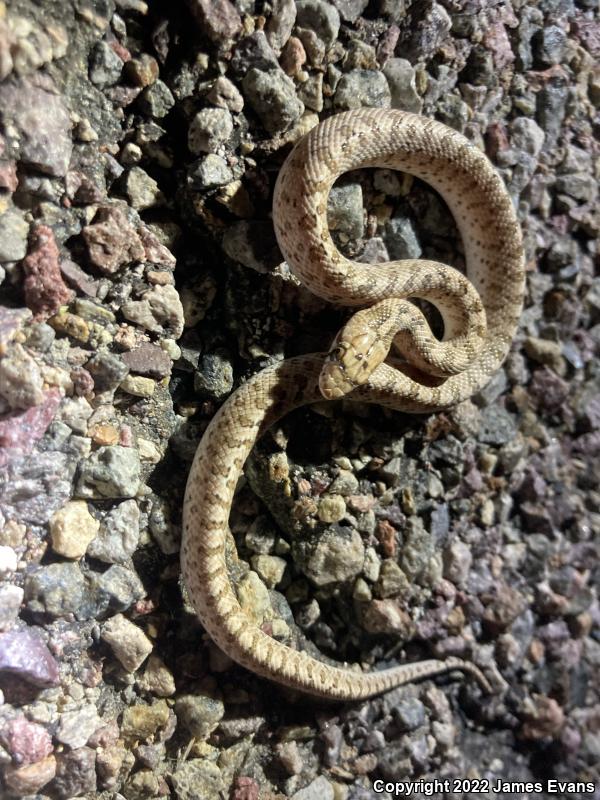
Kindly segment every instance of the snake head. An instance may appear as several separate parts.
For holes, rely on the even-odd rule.
[[[337,336],[330,350],[319,377],[319,388],[324,398],[331,400],[341,398],[362,384],[367,383],[372,373],[387,356],[389,347],[380,337],[376,329],[365,324],[360,311],[347,324]]]

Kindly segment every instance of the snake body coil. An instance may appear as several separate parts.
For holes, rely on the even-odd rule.
[[[401,411],[428,412],[460,402],[482,388],[505,358],[516,329],[523,299],[524,265],[521,233],[508,192],[484,154],[458,133],[435,121],[399,111],[363,109],[333,116],[315,128],[297,144],[281,169],[275,188],[273,214],[276,233],[283,254],[295,274],[314,294],[337,304],[363,307],[338,336],[330,354],[319,353],[293,358],[263,370],[236,391],[213,418],[196,452],[186,488],[181,556],[183,577],[195,609],[208,634],[232,659],[260,675],[314,695],[345,700],[367,697],[416,679],[456,669],[472,673],[484,688],[490,687],[475,665],[456,658],[418,662],[369,673],[331,666],[275,640],[250,621],[241,608],[226,571],[225,548],[231,502],[244,463],[258,437],[279,418],[303,404],[348,394],[350,399],[378,403]],[[413,259],[369,266],[346,260],[335,247],[328,230],[326,208],[330,188],[340,174],[363,166],[402,170],[425,180],[442,195],[457,223],[465,249],[467,276],[436,262]],[[442,342],[434,338],[421,312],[407,300],[413,296],[427,300],[438,308],[445,326]],[[391,343],[403,360],[384,361]]]

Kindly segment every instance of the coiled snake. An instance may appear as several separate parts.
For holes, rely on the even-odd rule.
[[[362,109],[335,115],[316,127],[297,143],[280,171],[274,193],[273,216],[278,243],[292,271],[311,291],[330,302],[362,307],[337,337],[329,354],[321,353],[291,358],[261,371],[234,392],[211,421],[196,452],[185,493],[181,558],[182,570],[189,597],[205,629],[220,648],[234,660],[262,676],[313,695],[344,700],[364,698],[413,680],[456,669],[472,673],[486,690],[490,685],[477,667],[457,658],[423,661],[367,673],[329,665],[272,638],[249,619],[240,606],[226,568],[225,549],[231,500],[244,463],[257,438],[274,422],[294,408],[326,398],[348,397],[405,411],[428,412],[458,403],[479,390],[504,360],[516,329],[523,300],[524,264],[521,234],[512,203],[502,182],[483,153],[460,134],[435,121],[400,111]],[[444,198],[457,223],[464,245],[468,278],[446,265],[424,260],[407,260],[369,266],[346,260],[335,247],[328,229],[326,206],[330,188],[340,174],[364,166],[406,171],[428,182]],[[407,299],[412,297],[425,299],[437,307],[445,324],[442,342],[434,337],[423,314]],[[396,356],[387,358],[392,345]]]

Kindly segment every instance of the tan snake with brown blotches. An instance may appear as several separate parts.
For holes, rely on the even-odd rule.
[[[429,412],[463,401],[484,386],[506,356],[519,320],[524,290],[524,262],[521,233],[511,201],[502,182],[483,153],[459,133],[435,121],[404,112],[367,108],[338,114],[321,123],[297,143],[281,169],[274,192],[273,217],[280,248],[293,273],[315,294],[336,304],[362,307],[337,337],[329,354],[320,353],[292,358],[263,370],[236,390],[211,421],[196,452],[185,493],[181,568],[189,596],[204,628],[219,647],[235,661],[262,676],[313,695],[342,700],[364,698],[413,680],[455,669],[471,672],[488,691],[489,683],[475,665],[457,658],[416,662],[367,673],[325,664],[307,653],[290,648],[266,634],[243,612],[227,572],[225,553],[229,513],[236,485],[245,461],[258,437],[273,423],[294,408],[323,399],[345,396],[409,412]],[[423,260],[407,260],[369,266],[347,260],[335,247],[327,226],[327,197],[339,174],[362,167],[390,168],[410,173],[429,183],[445,200],[458,225],[464,246],[467,276],[441,263]],[[425,299],[436,306],[444,322],[444,339],[438,341],[410,297]],[[384,362],[392,345],[396,356]]]

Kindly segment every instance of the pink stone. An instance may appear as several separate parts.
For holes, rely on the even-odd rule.
[[[55,686],[60,683],[58,665],[42,638],[28,628],[17,630],[12,630],[0,636],[0,672],[6,672],[17,676],[28,683],[40,687]]]
[[[55,415],[61,400],[61,395],[57,387],[44,392],[44,399],[40,404],[23,411],[17,411],[0,420],[0,466],[3,466],[16,456],[20,456],[31,452],[35,443],[42,437]]]
[[[137,229],[137,233],[142,243],[145,253],[145,260],[150,263],[168,266],[175,266],[176,259],[167,247],[162,244],[151,230],[144,225]]]
[[[26,305],[31,309],[38,320],[44,320],[56,313],[61,306],[71,300],[73,293],[65,284],[62,277],[59,264],[59,253],[52,229],[45,225],[35,225],[30,235],[30,251],[22,262],[23,270],[25,275],[24,288]]]
[[[87,245],[90,260],[99,270],[106,274],[111,274],[117,271],[124,265],[144,258],[145,252],[139,237],[123,211],[116,206],[106,206],[99,209],[92,224],[85,227],[82,232],[83,237]]]
[[[188,5],[192,13],[197,20],[202,31],[212,40],[218,43],[231,39],[242,30],[242,22],[239,14],[230,0],[188,0]]]
[[[484,37],[485,46],[492,52],[494,63],[497,69],[501,70],[513,62],[515,58],[505,27],[501,22],[497,22],[489,28]]]
[[[256,780],[250,777],[245,776],[241,776],[235,779],[232,800],[258,800],[260,787]]]
[[[44,758],[52,753],[53,749],[51,738],[47,730],[41,725],[28,721],[24,715],[10,721],[5,730],[0,735],[15,764],[19,766],[34,763]]]

